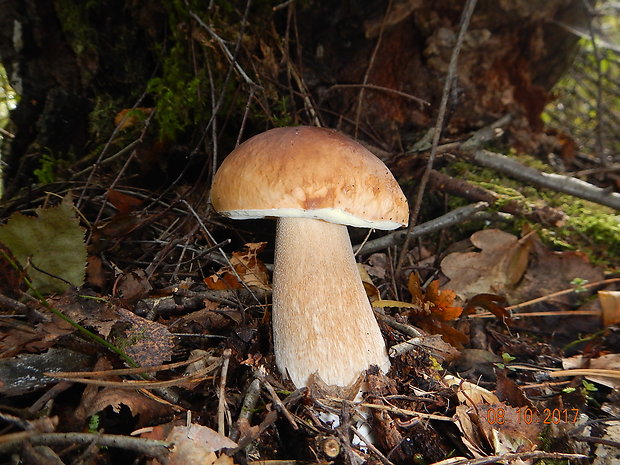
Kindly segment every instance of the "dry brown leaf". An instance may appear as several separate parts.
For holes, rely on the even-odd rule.
[[[143,425],[148,424],[157,417],[169,414],[169,406],[160,403],[136,391],[109,387],[102,387],[94,385],[87,385],[80,400],[80,403],[75,411],[75,417],[84,422],[89,417],[109,407],[116,413],[120,412],[123,405],[126,406],[134,417],[139,416],[139,424]],[[105,358],[98,360],[94,368],[95,371],[103,371],[113,369],[112,364]],[[117,376],[106,377],[106,380],[120,381],[122,379]]]
[[[506,294],[508,290],[520,281],[527,267],[529,254],[531,246],[530,236],[520,239],[513,235],[496,229],[476,231],[470,238],[472,244],[482,250],[478,252],[456,252],[448,255],[441,261],[441,267],[444,274],[450,278],[450,286],[464,301],[478,294]]]
[[[6,246],[0,242],[0,275],[3,279],[0,279],[0,294],[11,298],[15,298],[19,296],[19,291],[25,289],[25,285],[24,278],[26,274],[19,265],[17,260]]]
[[[152,108],[142,107],[132,108],[124,109],[118,112],[115,116],[114,120],[114,124],[119,127],[119,131],[135,125],[145,120],[148,116],[153,110]]]
[[[388,274],[388,270],[391,268],[389,260],[387,254],[383,253],[375,253],[370,255],[366,261],[365,268],[369,274],[376,277],[380,279],[385,279]]]
[[[225,448],[234,448],[238,445],[233,441],[208,427],[195,424],[188,426],[175,426],[165,440],[175,443],[168,460],[167,465],[185,465],[190,464],[213,465],[231,465],[234,463],[231,458],[221,454],[219,458],[215,453]]]
[[[454,416],[456,425],[463,435],[461,439],[473,456],[475,458],[481,458],[486,456],[485,450],[485,446],[482,442],[478,427],[472,420],[470,415],[475,413],[475,409],[469,407],[465,405],[457,405],[455,414]]]
[[[453,320],[459,317],[463,311],[462,307],[457,306],[453,306],[456,295],[454,291],[447,289],[439,291],[439,281],[435,280],[430,283],[426,291],[422,290],[419,278],[416,273],[411,273],[408,282],[408,289],[412,296],[412,303],[423,310],[424,312],[441,321],[448,321]]]
[[[117,190],[109,189],[107,192],[107,200],[117,209],[119,213],[128,214],[136,210],[141,207],[144,203],[144,199],[140,199],[136,197],[128,195]]]
[[[126,273],[124,273],[118,277],[115,283],[113,291],[114,295],[122,300],[123,303],[132,304],[147,296],[152,289],[151,285],[145,271],[141,269],[139,269]]]
[[[430,334],[440,334],[445,341],[457,348],[461,348],[468,338],[465,334],[450,326],[447,322],[455,319],[459,317],[463,311],[462,307],[452,305],[456,294],[450,290],[439,290],[439,282],[436,280],[429,285],[426,291],[422,290],[420,282],[416,273],[411,273],[409,277],[408,288],[412,296],[413,309],[407,311],[408,318],[426,332]]]
[[[599,357],[590,359],[582,356],[581,355],[563,359],[562,362],[563,369],[576,369],[580,368],[601,369],[620,371],[620,354],[614,353],[610,353]],[[591,375],[588,375],[584,377],[589,380],[614,389],[620,389],[620,379],[608,377]]]
[[[504,403],[497,403],[488,405],[484,404],[477,407],[480,429],[493,449],[494,453],[498,455],[508,453],[534,451],[538,446],[542,422],[536,411],[528,407],[523,408],[510,406]]]
[[[526,396],[520,386],[506,375],[505,370],[498,370],[496,375],[497,377],[496,394],[501,401],[515,407],[528,407],[532,408],[534,407],[530,400]]]
[[[174,346],[174,337],[164,325],[141,317],[123,308],[118,308],[117,312],[120,322],[129,323],[129,327],[123,329],[124,340],[122,345],[126,353],[141,366],[152,366],[159,365],[171,359]]]
[[[577,278],[584,281],[591,282],[599,281],[604,279],[604,273],[590,262],[586,255],[580,252],[572,251],[557,252],[549,249],[535,236],[532,240],[532,251],[528,268],[521,281],[515,289],[508,293],[504,293],[511,302],[521,302],[553,293],[573,286],[572,281]],[[583,298],[583,294],[575,293],[568,293],[554,298],[550,303],[555,309],[559,306],[578,305]]]
[[[373,302],[377,301],[381,299],[379,290],[377,289],[372,280],[364,265],[357,262],[357,265],[361,280],[364,287],[367,295],[370,301]]]
[[[502,296],[491,294],[478,294],[469,299],[462,312],[467,315],[470,314],[475,313],[476,308],[482,308],[494,314],[498,318],[504,321],[510,321],[510,314],[504,307],[506,303],[506,299]]]
[[[258,258],[258,254],[264,249],[266,242],[250,243],[245,244],[245,250],[233,252],[230,262],[239,278],[248,286],[266,290],[270,290],[271,288],[266,267]],[[242,286],[237,277],[229,266],[225,266],[216,273],[204,279],[205,284],[211,289],[218,290],[242,288]]]
[[[449,386],[457,388],[457,396],[460,402],[472,408],[473,408],[484,403],[491,404],[500,402],[495,394],[477,385],[452,375],[445,375],[442,380]]]

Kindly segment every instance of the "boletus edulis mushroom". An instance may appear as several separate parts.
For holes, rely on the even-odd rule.
[[[384,341],[361,280],[346,226],[392,230],[408,224],[408,203],[398,184],[384,163],[360,144],[335,130],[302,126],[277,128],[255,136],[240,145],[226,157],[215,176],[211,192],[211,201],[216,211],[233,219],[277,217],[273,282],[273,336],[276,364],[282,375],[291,380],[296,387],[307,386],[312,376],[318,376],[325,384],[345,387],[353,384],[366,369],[375,364],[386,373],[390,365]]]

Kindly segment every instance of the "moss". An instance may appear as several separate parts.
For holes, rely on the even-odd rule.
[[[587,254],[591,260],[603,266],[614,267],[620,262],[620,220],[610,208],[571,196],[546,189],[532,187],[488,169],[479,167],[464,161],[459,161],[450,165],[446,170],[450,174],[492,191],[499,196],[499,201],[491,208],[498,209],[509,200],[518,200],[524,205],[532,207],[537,206],[549,206],[565,212],[566,218],[562,225],[553,228],[537,224],[532,225],[546,243],[560,249],[578,250]],[[549,171],[549,167],[530,157],[519,156],[519,161],[542,171]],[[512,226],[518,231],[525,221],[520,218],[514,218]]]
[[[211,117],[206,104],[211,98],[211,85],[216,86],[216,83],[211,83],[206,69],[214,63],[202,63],[192,66],[192,58],[198,60],[198,56],[191,57],[197,51],[191,49],[193,38],[188,36],[188,31],[180,25],[188,21],[190,17],[188,7],[184,1],[174,0],[164,4],[168,14],[169,28],[171,35],[168,42],[157,51],[161,65],[161,73],[147,82],[147,91],[152,97],[155,103],[155,119],[158,124],[160,139],[170,140],[190,126],[202,122],[206,122]],[[188,5],[193,11],[200,12],[205,6],[193,1]]]
[[[89,17],[94,9],[98,6],[99,2],[96,0],[91,0],[83,2],[77,2],[70,0],[54,0],[54,8],[62,29],[72,49],[78,60],[84,63],[92,62],[98,54],[97,41],[98,32],[90,25]],[[85,74],[81,77],[84,83],[89,82],[93,76],[88,72],[94,68],[91,66],[81,66],[81,70]]]
[[[116,114],[122,106],[121,103],[115,100],[110,95],[101,94],[96,97],[93,109],[89,115],[89,133],[94,136],[94,140],[103,140],[113,132],[114,128],[114,118]]]

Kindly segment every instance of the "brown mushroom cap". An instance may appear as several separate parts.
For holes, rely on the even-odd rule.
[[[334,130],[314,127],[301,126],[272,129],[253,137],[237,147],[224,161],[215,176],[211,193],[211,201],[217,212],[234,219],[243,219],[273,217],[288,217],[313,218],[339,224],[380,229],[395,229],[408,224],[408,210],[407,201],[395,179],[383,162],[357,142]]]

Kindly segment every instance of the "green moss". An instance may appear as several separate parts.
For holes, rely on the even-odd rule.
[[[79,61],[86,63],[96,60],[98,54],[96,41],[98,32],[90,26],[89,17],[91,13],[99,3],[97,0],[91,0],[83,2],[77,2],[70,0],[54,0],[54,7],[62,29],[72,49]],[[93,77],[88,73],[90,66],[82,66],[81,69],[84,74],[82,77],[83,82],[88,82]]]
[[[527,208],[547,206],[560,210],[566,215],[565,221],[556,227],[544,226],[540,224],[531,224],[546,243],[560,249],[578,250],[587,254],[595,263],[613,268],[620,264],[620,220],[610,208],[571,196],[546,189],[532,187],[488,169],[479,167],[464,161],[459,161],[450,165],[446,170],[450,175],[463,179],[492,191],[500,197],[492,209],[498,209],[510,200],[517,200]],[[518,161],[542,171],[549,171],[549,167],[530,157],[520,156]],[[526,220],[514,217],[513,226],[517,232]]]
[[[89,115],[89,133],[94,136],[94,140],[104,140],[107,135],[108,138],[114,129],[114,118],[116,114],[122,106],[120,102],[115,101],[111,96],[101,94],[96,97],[93,109]]]
[[[50,154],[44,153],[39,160],[40,164],[39,168],[34,170],[34,174],[36,177],[39,184],[49,184],[55,181],[56,177],[55,170],[58,164],[58,160],[57,160]]]

